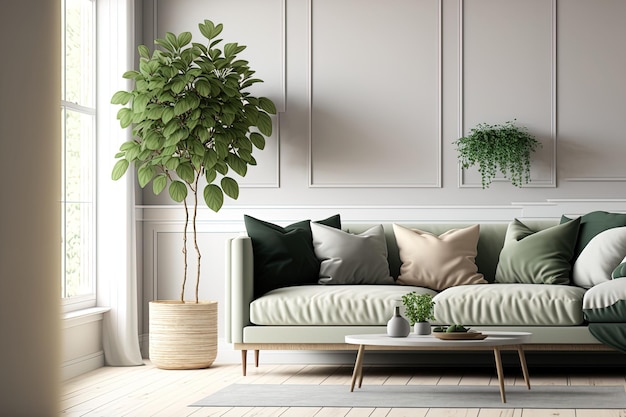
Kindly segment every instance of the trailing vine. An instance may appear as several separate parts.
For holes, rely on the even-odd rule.
[[[530,175],[531,155],[541,144],[528,131],[526,127],[519,127],[514,124],[514,121],[508,121],[501,125],[491,125],[482,123],[471,129],[469,134],[453,142],[457,147],[458,157],[464,169],[476,165],[481,176],[482,188],[488,188],[499,170],[514,186],[519,187],[530,182]]]

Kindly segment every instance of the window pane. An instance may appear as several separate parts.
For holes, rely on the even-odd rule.
[[[94,168],[95,153],[94,146],[94,130],[95,116],[66,110],[65,115],[64,168],[64,229],[63,242],[65,253],[64,259],[65,279],[63,293],[65,297],[70,297],[95,293],[93,279],[95,272],[95,264],[93,254],[95,243],[94,228],[95,222],[94,180],[95,173]]]
[[[65,0],[66,5],[65,16],[65,34],[64,38],[65,54],[64,58],[65,82],[64,100],[89,107],[94,107],[95,77],[95,35],[94,4],[93,0]]]

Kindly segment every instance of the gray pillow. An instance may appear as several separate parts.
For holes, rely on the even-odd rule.
[[[379,284],[384,285],[395,284],[395,280],[391,277],[387,257],[387,249],[384,231],[382,225],[375,226],[358,235],[351,234],[334,228],[314,223],[310,223],[313,237],[313,244],[316,255],[321,262],[318,283],[323,284]]]

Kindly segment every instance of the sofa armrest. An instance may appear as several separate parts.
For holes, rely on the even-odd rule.
[[[583,300],[583,312],[587,321],[591,323],[626,323],[626,278],[620,278],[598,284],[589,289],[585,294]]]
[[[251,239],[247,236],[239,236],[226,241],[226,304],[225,309],[226,340],[230,343],[243,343],[243,331],[244,327],[250,324],[249,318],[250,304],[253,300],[254,287],[253,284],[253,252]]]

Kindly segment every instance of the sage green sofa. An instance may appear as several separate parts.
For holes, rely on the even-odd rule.
[[[435,320],[432,324],[462,324],[480,331],[526,331],[532,333],[532,341],[524,349],[540,351],[599,351],[621,349],[626,338],[620,334],[626,320],[626,281],[602,277],[591,290],[572,284],[496,283],[496,273],[510,223],[484,223],[480,224],[475,263],[486,284],[456,285],[443,290],[394,283],[387,285],[322,285],[314,283],[277,288],[255,298],[254,283],[254,252],[252,239],[246,235],[229,239],[226,244],[226,338],[242,355],[242,367],[245,376],[247,351],[254,350],[257,367],[260,350],[347,350],[356,348],[343,342],[347,334],[386,333],[386,324],[402,296],[410,291],[433,294],[435,303]],[[393,224],[383,224],[390,275],[396,280],[400,274],[402,262]],[[448,231],[473,226],[469,224],[398,223],[408,229],[416,229],[439,236]],[[538,221],[524,220],[524,224],[537,232],[560,225],[559,219]],[[377,224],[353,224],[343,222],[342,229],[353,234],[363,233]],[[590,330],[590,321],[607,333],[610,346],[600,341]]]

